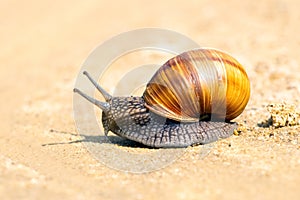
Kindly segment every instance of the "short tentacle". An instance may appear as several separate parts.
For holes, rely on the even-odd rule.
[[[87,95],[78,89],[76,88],[73,89],[74,92],[79,94],[86,99],[92,103],[97,106],[105,112],[111,111],[110,110],[110,104],[106,102],[102,102],[95,99]]]

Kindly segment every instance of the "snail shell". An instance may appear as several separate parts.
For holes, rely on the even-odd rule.
[[[177,121],[188,122],[195,122],[202,118],[213,115],[217,118],[229,121],[240,115],[246,106],[250,96],[250,83],[247,75],[242,65],[235,59],[231,56],[219,50],[207,48],[203,48],[183,53],[167,61],[154,75],[147,85],[143,97],[145,101],[145,106],[151,111],[157,114]]]

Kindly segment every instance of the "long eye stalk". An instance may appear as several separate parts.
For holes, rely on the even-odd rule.
[[[80,90],[74,87],[73,92],[77,93],[92,103],[97,106],[105,112],[108,112],[110,109],[110,104],[107,102],[102,102],[91,97],[87,95]],[[110,101],[112,97],[108,92],[106,92],[99,84],[98,86],[97,82],[85,71],[82,73],[88,77],[88,78],[101,94],[102,94],[106,101]]]
[[[88,78],[97,89],[103,96],[107,102],[108,101],[111,100],[112,96],[101,87],[89,74],[87,71],[85,71],[82,73],[88,77]]]

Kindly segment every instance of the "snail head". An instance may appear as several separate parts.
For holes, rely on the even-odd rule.
[[[97,89],[103,96],[105,100],[105,102],[100,101],[87,95],[80,90],[76,88],[73,89],[74,92],[77,93],[93,104],[100,108],[103,112],[102,113],[102,121],[104,129],[105,135],[107,135],[109,130],[122,136],[122,128],[127,128],[133,124],[141,124],[145,125],[148,121],[147,120],[149,116],[144,107],[144,103],[142,98],[136,97],[113,97],[107,92],[99,85],[97,83],[85,70],[83,73]]]

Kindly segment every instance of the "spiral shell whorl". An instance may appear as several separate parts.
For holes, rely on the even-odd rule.
[[[154,75],[148,84],[143,95],[147,108],[156,113],[171,119],[178,121],[192,122],[197,121],[202,117],[206,115],[210,115],[216,118],[230,120],[241,114],[245,107],[249,99],[250,93],[250,84],[246,72],[239,62],[229,55],[218,50],[203,48],[183,53],[167,61]]]

